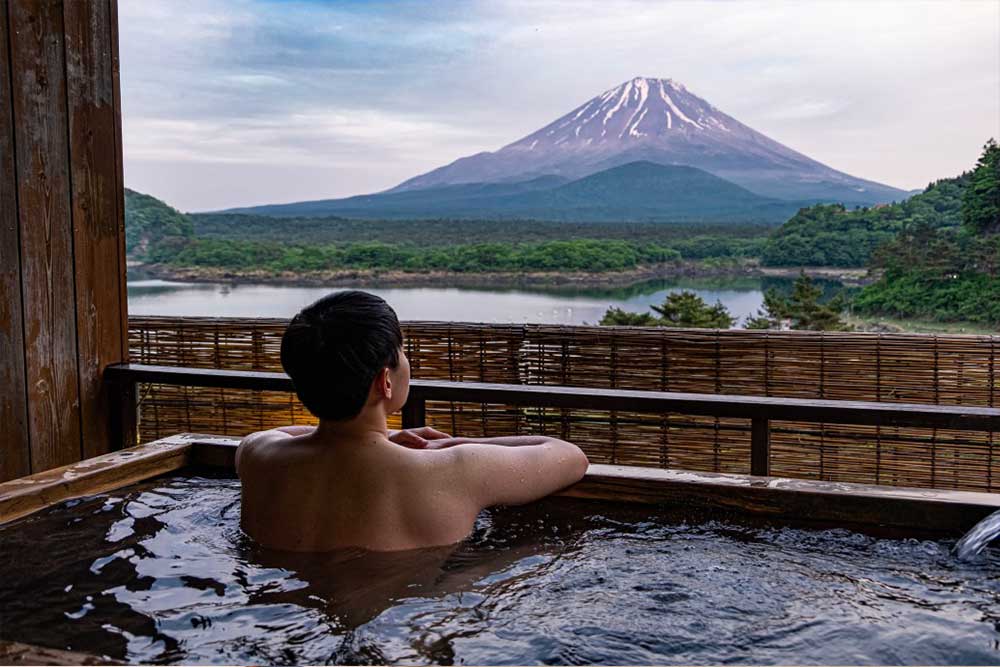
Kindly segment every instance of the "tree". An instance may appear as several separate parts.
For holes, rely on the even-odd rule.
[[[657,317],[650,313],[633,313],[614,307],[608,309],[600,323],[605,326],[612,325],[651,326],[685,328],[729,328],[736,321],[721,302],[710,306],[694,292],[683,291],[668,294],[661,306],[650,306],[660,317]]]
[[[721,302],[717,301],[715,305],[709,306],[703,299],[693,292],[687,291],[668,294],[662,306],[650,306],[653,310],[659,314],[662,321],[662,326],[692,328],[728,328],[732,326],[735,320]]]
[[[970,182],[963,195],[962,210],[963,221],[972,230],[987,234],[1000,233],[1000,146],[992,137],[984,146],[983,151],[971,175]]]
[[[658,319],[649,313],[637,313],[631,312],[615,307],[610,307],[600,321],[600,325],[605,326],[658,326]]]
[[[788,297],[783,296],[773,289],[767,291],[764,296],[763,310],[748,318],[745,327],[749,329],[759,329],[780,328],[786,320],[792,329],[820,331],[842,331],[851,328],[840,318],[845,306],[845,300],[839,295],[825,303],[819,302],[824,290],[802,271],[794,283],[792,296]]]

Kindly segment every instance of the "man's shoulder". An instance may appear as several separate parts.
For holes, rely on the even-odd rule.
[[[236,450],[236,466],[237,470],[263,455],[274,443],[290,439],[294,437],[287,433],[273,429],[252,433],[242,439]]]

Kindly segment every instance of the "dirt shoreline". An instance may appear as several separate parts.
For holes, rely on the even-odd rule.
[[[234,271],[208,267],[175,267],[159,264],[130,264],[129,268],[145,277],[187,283],[245,283],[309,287],[501,287],[558,286],[595,287],[623,287],[650,280],[684,278],[743,277],[796,277],[801,269],[760,267],[752,263],[724,266],[709,266],[693,262],[637,267],[629,271],[596,273],[586,272],[539,272],[517,273],[489,272],[466,273],[443,271],[419,272],[368,270],[349,270],[302,272]],[[812,277],[838,280],[847,284],[864,284],[865,270],[822,267],[805,267],[804,272]]]

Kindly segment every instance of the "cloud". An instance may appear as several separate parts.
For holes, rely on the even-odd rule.
[[[195,209],[283,200],[300,191],[304,169],[335,169],[339,175],[358,165],[358,175],[340,179],[315,196],[338,196],[388,188],[403,178],[482,150],[494,150],[536,129],[609,87],[636,75],[672,77],[729,114],[777,140],[841,170],[905,188],[968,169],[986,137],[1000,134],[1000,4],[991,0],[956,2],[640,2],[635,0],[417,3],[397,1],[345,2],[241,0],[125,0],[120,7],[125,157],[132,188],[163,189],[169,165],[199,164],[199,175],[216,174],[218,189],[174,190],[181,208]],[[241,164],[239,188],[225,174]],[[259,179],[248,201],[244,179]]]

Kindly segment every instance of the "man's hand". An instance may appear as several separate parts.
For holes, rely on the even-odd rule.
[[[450,435],[439,431],[431,427],[426,426],[424,427],[395,431],[389,431],[388,440],[402,446],[414,449],[422,449],[435,448],[431,444],[436,440],[451,439]]]

